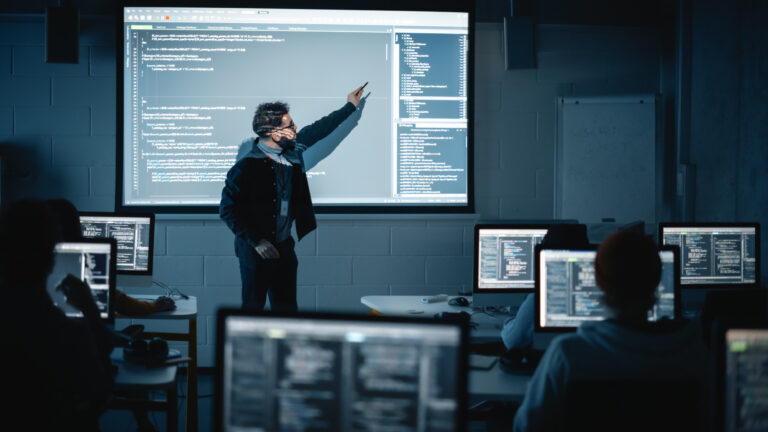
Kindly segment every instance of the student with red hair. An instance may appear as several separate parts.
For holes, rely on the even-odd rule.
[[[648,311],[656,302],[655,294],[661,275],[661,264],[655,243],[645,235],[630,231],[621,231],[607,238],[599,247],[595,262],[595,277],[611,316],[603,321],[583,322],[576,332],[557,337],[551,343],[529,383],[525,397],[514,419],[513,431],[550,430],[562,430],[567,419],[567,387],[570,382],[642,380],[686,379],[703,384],[707,366],[705,362],[708,357],[701,335],[699,321],[674,321],[648,322]],[[665,419],[658,419],[661,425]]]

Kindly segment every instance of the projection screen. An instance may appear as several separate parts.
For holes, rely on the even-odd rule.
[[[175,213],[216,213],[228,169],[253,149],[252,119],[257,104],[279,100],[290,104],[290,114],[299,129],[344,106],[348,93],[366,83],[363,100],[357,110],[334,131],[302,153],[316,212],[473,212],[472,143],[472,3],[446,2],[439,10],[420,8],[418,2],[408,3],[408,10],[388,10],[374,3],[355,6],[379,8],[374,10],[225,7],[218,1],[208,6],[198,3],[153,6],[137,3],[123,4],[118,17],[121,38],[118,63],[118,149],[116,206],[118,210]]]

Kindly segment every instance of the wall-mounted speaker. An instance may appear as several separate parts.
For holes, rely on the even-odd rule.
[[[505,64],[506,70],[515,69],[530,69],[536,67],[535,56],[535,32],[534,17],[530,16],[513,16],[504,18],[504,44]]]
[[[80,26],[79,11],[77,8],[69,7],[46,7],[45,24],[45,61],[48,63],[78,63],[79,57],[79,30]]]

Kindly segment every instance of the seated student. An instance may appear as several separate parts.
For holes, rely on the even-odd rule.
[[[507,349],[531,347],[533,340],[535,313],[535,299],[534,294],[528,294],[521,304],[515,317],[506,321],[501,331],[502,342]],[[542,245],[554,247],[573,248],[585,247],[589,245],[586,228],[584,224],[557,224],[548,229],[547,233],[542,241]]]
[[[77,209],[70,201],[63,199],[54,199],[46,201],[53,215],[56,220],[62,241],[76,242],[82,238],[82,233],[79,220],[79,215]],[[141,315],[171,310],[176,308],[174,300],[166,296],[161,296],[153,301],[142,301],[129,296],[120,290],[115,290],[114,306],[117,313],[123,315],[128,316]]]
[[[604,296],[604,300],[612,314],[612,318],[582,323],[575,333],[560,336],[553,340],[528,385],[524,400],[515,416],[513,431],[557,430],[564,418],[567,406],[566,387],[568,382],[607,380],[690,379],[703,384],[707,366],[705,362],[708,357],[701,339],[701,330],[698,322],[664,320],[657,323],[647,322],[648,310],[655,304],[655,291],[661,276],[661,265],[655,244],[650,238],[635,232],[621,231],[607,238],[598,249],[595,264],[595,279]]]
[[[7,396],[0,405],[0,409],[4,424],[23,425],[23,430],[97,430],[99,415],[111,394],[113,383],[113,372],[109,357],[112,347],[108,331],[100,319],[99,311],[86,284],[70,275],[57,288],[67,291],[67,301],[83,313],[84,318],[80,320],[69,319],[52,301],[46,290],[47,280],[54,266],[54,245],[58,240],[54,220],[44,202],[25,200],[13,204],[0,215],[0,288],[5,306],[0,319],[4,341],[4,348],[2,357],[3,389]]]

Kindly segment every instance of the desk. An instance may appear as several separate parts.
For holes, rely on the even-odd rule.
[[[187,374],[187,390],[186,431],[191,432],[197,432],[198,426],[198,400],[197,396],[198,390],[197,363],[197,298],[190,295],[188,299],[175,299],[176,309],[171,311],[159,312],[147,315],[127,316],[120,316],[120,318],[139,319],[188,320],[188,333],[182,333],[145,332],[142,336],[146,338],[159,337],[167,340],[188,342],[188,354],[191,359],[188,365]],[[155,300],[159,295],[132,295],[131,296],[140,300],[151,301]]]
[[[123,361],[123,348],[115,348],[111,355],[112,364],[117,366],[117,374],[115,378],[115,392],[118,396],[109,402],[109,409],[128,410],[136,409],[165,411],[167,415],[166,422],[166,431],[171,432],[178,432],[178,403],[177,384],[176,380],[178,367],[174,365],[148,369],[143,366],[130,363]],[[131,397],[119,397],[121,392],[141,391],[146,392],[156,390],[164,390],[167,396],[165,402]]]
[[[523,373],[517,374],[512,374],[502,371],[497,361],[490,370],[482,370],[472,369],[469,371],[468,384],[468,394],[472,400],[502,401],[509,402],[522,402],[525,393],[527,385],[530,380],[532,375]]]
[[[473,343],[496,342],[501,342],[501,331],[504,321],[511,316],[504,314],[496,314],[492,316],[485,313],[479,308],[456,306],[450,306],[447,301],[431,303],[423,303],[419,300],[425,296],[365,296],[361,298],[361,303],[370,308],[375,315],[388,315],[418,317],[431,317],[440,312],[466,312],[472,315],[471,320],[473,326],[469,335]],[[466,298],[471,301],[471,296]]]
[[[361,298],[361,303],[372,309],[372,314],[420,317],[430,317],[439,312],[465,312],[473,314],[471,320],[476,325],[471,331],[472,342],[499,342],[501,338],[500,333],[504,321],[509,315],[500,314],[490,316],[470,307],[452,306],[446,301],[431,303],[421,303],[420,299],[425,296],[366,296]],[[517,374],[510,374],[503,371],[496,362],[492,368],[487,370],[470,369],[468,380],[468,391],[470,398],[474,401],[494,401],[521,402],[532,375],[523,373]]]

